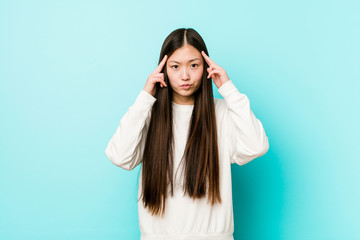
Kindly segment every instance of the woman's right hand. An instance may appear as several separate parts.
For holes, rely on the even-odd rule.
[[[160,86],[163,87],[163,86],[167,87],[167,85],[164,80],[164,73],[161,73],[161,71],[167,59],[167,55],[165,55],[161,62],[159,64],[156,68],[149,76],[146,82],[143,90],[154,96],[156,91],[156,83],[159,82],[160,82]]]

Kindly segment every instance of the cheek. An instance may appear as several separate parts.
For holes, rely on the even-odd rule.
[[[198,71],[194,77],[196,84],[197,88],[196,86],[197,89],[201,84],[202,80],[203,71]]]
[[[201,80],[203,73],[203,69],[201,68],[200,70],[196,72],[196,78]]]
[[[173,84],[175,79],[177,78],[173,75],[175,74],[170,71],[167,71],[168,80],[171,86],[175,85]]]
[[[200,73],[201,77],[202,76],[204,71],[203,68],[201,68]]]

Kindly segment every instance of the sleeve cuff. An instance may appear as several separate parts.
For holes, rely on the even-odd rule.
[[[145,91],[142,89],[137,97],[135,101],[135,105],[141,107],[149,107],[153,105],[157,99],[149,93]]]
[[[233,92],[238,90],[234,84],[234,83],[230,80],[226,82],[218,89],[218,91],[224,98],[228,96]]]

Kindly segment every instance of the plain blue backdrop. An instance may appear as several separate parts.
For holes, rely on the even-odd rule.
[[[122,116],[133,103],[145,83],[148,76],[157,66],[162,43],[170,32],[181,27],[191,27],[198,31],[205,41],[211,58],[225,70],[238,89],[249,97],[252,111],[262,122],[269,140],[270,148],[267,154],[243,166],[232,164],[235,240],[279,239],[284,240],[317,240],[360,239],[359,139],[360,101],[360,2],[355,0],[237,1],[87,1],[67,0],[61,1],[0,1],[0,239],[8,240],[19,239],[53,240],[72,239],[140,239],[137,206],[137,191],[140,166],[129,172],[113,165],[107,158],[104,151]],[[214,97],[220,97],[214,84]]]

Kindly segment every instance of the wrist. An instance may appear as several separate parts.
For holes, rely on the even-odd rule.
[[[219,88],[223,86],[225,84],[230,81],[229,79],[223,82],[222,83]]]
[[[155,95],[151,90],[146,87],[144,87],[143,90],[149,94],[153,96]]]

